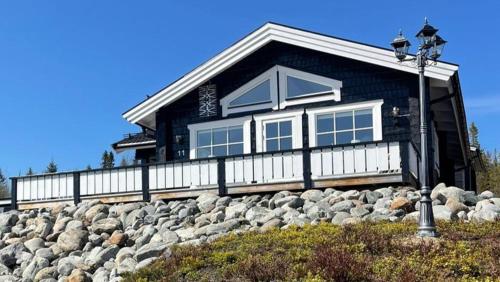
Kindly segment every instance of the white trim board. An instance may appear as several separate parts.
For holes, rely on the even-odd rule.
[[[207,81],[270,42],[276,41],[323,52],[407,72],[417,74],[418,70],[409,62],[399,62],[395,57],[392,51],[323,35],[311,32],[272,23],[267,23],[241,40],[185,75],[181,78],[156,94],[123,114],[123,118],[132,123],[140,123],[155,129],[154,118],[154,113],[160,108],[171,103]],[[458,70],[458,66],[442,62],[437,62],[426,69],[425,76],[440,80],[447,81]]]

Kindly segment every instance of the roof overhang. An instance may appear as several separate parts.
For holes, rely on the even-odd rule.
[[[254,52],[272,41],[280,42],[331,54],[403,71],[416,74],[419,70],[410,62],[398,62],[392,50],[368,45],[312,32],[273,23],[268,23],[264,25],[201,65],[149,98],[124,113],[123,117],[129,122],[155,129],[155,112],[162,107],[173,102]],[[438,61],[434,64],[426,68],[425,76],[439,80],[448,81],[458,69],[457,65]]]

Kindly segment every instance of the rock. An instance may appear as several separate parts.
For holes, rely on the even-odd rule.
[[[392,188],[393,187],[386,187],[388,188],[383,188],[377,189],[374,191],[379,193],[383,196],[382,197],[390,198],[394,192]]]
[[[262,225],[261,230],[262,231],[264,232],[274,228],[279,228],[283,226],[284,226],[284,224],[282,220],[278,218],[274,218],[267,222]]]
[[[52,230],[54,224],[47,218],[41,217],[37,217],[35,220],[35,224],[36,226],[33,232],[38,236],[42,238],[46,238],[50,233]]]
[[[5,282],[15,282],[20,280],[15,276],[9,275],[0,275],[0,281]]]
[[[489,199],[494,197],[494,193],[490,191],[486,190],[487,191],[483,191],[479,196],[483,199]]]
[[[126,272],[132,272],[134,271],[137,264],[137,263],[133,258],[129,257],[125,259],[118,265],[117,273],[118,271],[118,274],[122,274]]]
[[[418,211],[414,211],[416,212],[413,212],[406,214],[402,220],[403,221],[418,222],[419,218],[419,216],[420,212]]]
[[[41,270],[49,266],[49,262],[47,259],[39,257],[35,257],[28,265],[25,269],[22,274],[23,279],[32,280],[34,279],[36,274]]]
[[[160,233],[162,238],[163,243],[170,245],[179,242],[180,239],[176,232],[170,231],[165,231]]]
[[[92,266],[100,266],[111,259],[114,259],[117,254],[120,248],[116,245],[112,245],[98,252],[96,256],[92,258],[88,258]]]
[[[465,192],[463,195],[463,203],[468,206],[475,206],[480,200],[481,199],[477,196],[476,196],[474,192],[470,191],[465,191]]]
[[[12,226],[14,226],[18,220],[19,219],[17,214],[14,212],[9,212],[5,213],[0,213],[0,234],[1,232],[5,233],[10,232]]]
[[[157,257],[150,257],[152,258],[145,259],[137,263],[135,270],[137,271],[138,270],[148,266],[154,262],[154,261],[158,259]]]
[[[215,234],[227,233],[228,232],[238,227],[239,227],[240,223],[239,220],[235,219],[231,219],[221,223],[209,225],[206,230],[206,235],[209,236]]]
[[[463,211],[459,211],[457,214],[458,219],[463,221],[468,220],[467,212]]]
[[[0,263],[0,276],[7,275],[11,274],[11,272],[10,268]]]
[[[115,230],[107,241],[109,244],[114,245],[123,246],[126,242],[128,238],[128,235],[123,233],[122,231],[116,230]]]
[[[433,201],[435,200],[439,200],[443,203],[447,202],[446,201],[446,197],[440,193],[444,189],[446,189],[446,185],[443,183],[439,183],[438,185],[433,188],[430,196]]]
[[[47,279],[53,279],[57,278],[57,267],[55,266],[50,266],[52,267],[48,267],[44,268],[37,272],[34,278],[34,281],[43,281]]]
[[[390,210],[396,210],[401,209],[407,212],[409,212],[413,211],[413,205],[411,201],[404,197],[397,197],[393,199],[390,205]]]
[[[92,222],[92,219],[99,213],[101,213],[108,214],[109,208],[109,206],[104,204],[97,204],[88,209],[85,213],[85,218],[87,222]]]
[[[118,217],[122,215],[123,214],[127,214],[132,211],[137,210],[137,211],[141,208],[142,204],[140,203],[129,203],[125,204],[115,205],[109,208],[109,214],[114,217]]]
[[[199,210],[203,213],[207,213],[214,209],[216,205],[217,200],[221,197],[213,193],[203,193],[195,200],[197,201]]]
[[[79,269],[74,269],[71,273],[66,280],[66,282],[85,282],[89,281],[89,280],[86,274],[83,270]]]
[[[230,196],[227,196],[219,198],[216,202],[216,207],[220,207],[221,206],[225,207],[229,206],[230,202],[231,204],[232,198]]]
[[[332,220],[332,223],[337,225],[341,225],[344,220],[348,218],[352,217],[349,213],[345,212],[339,212],[337,213],[336,213]]]
[[[255,206],[251,208],[245,213],[245,218],[249,221],[256,221],[266,216],[270,211],[269,209],[262,207]]]
[[[374,210],[383,209],[389,209],[391,205],[391,201],[392,201],[390,197],[385,197],[378,199],[374,205]]]
[[[358,224],[362,222],[362,219],[361,218],[353,217],[348,217],[350,218],[346,218],[342,221],[341,225],[347,225]]]
[[[490,198],[489,200],[498,207],[500,208],[500,198]]]
[[[52,249],[50,248],[40,248],[35,252],[35,256],[45,258],[50,261],[52,261],[55,257],[55,256]]]
[[[247,210],[247,205],[243,203],[239,203],[237,204],[228,206],[225,211],[226,216],[226,220],[231,219],[237,218],[245,214]]]
[[[313,202],[317,202],[323,199],[324,198],[324,194],[323,192],[319,190],[311,189],[312,190],[307,190],[301,194],[300,198]]]
[[[83,230],[73,229],[71,229],[60,234],[60,235],[57,240],[57,243],[62,250],[68,252],[69,252],[81,249],[85,244],[87,242],[88,236],[88,232]]]
[[[357,190],[350,190],[345,192],[340,195],[343,199],[348,200],[357,200],[360,196],[360,192]]]
[[[372,191],[367,191],[365,195],[367,203],[370,204],[375,204],[378,199],[383,197],[383,196],[380,192]]]
[[[442,205],[436,205],[431,208],[433,208],[434,218],[437,220],[448,220],[446,221],[455,220],[459,218],[449,210],[446,206]]]
[[[195,228],[185,228],[187,229],[183,229],[175,230],[175,233],[180,237],[182,241],[185,241],[190,240],[195,238],[195,233],[194,235]]]
[[[29,250],[25,247],[23,243],[19,242],[7,246],[1,249],[0,250],[0,263],[9,267],[15,265],[17,260],[21,258],[23,252],[29,252]]]
[[[350,200],[345,200],[335,204],[331,207],[332,211],[337,212],[349,212],[352,207],[354,207],[354,205],[352,201]]]
[[[445,204],[447,199],[454,199],[459,202],[464,202],[464,197],[465,191],[462,189],[452,186],[451,186],[440,190],[440,192],[446,199],[445,201],[441,201]]]
[[[45,246],[45,242],[43,239],[39,238],[34,238],[24,242],[25,247],[33,254],[39,249],[44,248]]]
[[[106,218],[97,221],[92,224],[92,231],[97,234],[100,234],[104,232],[110,234],[114,231],[122,228],[122,224],[121,223],[118,219],[114,218]]]
[[[447,201],[445,205],[452,213],[456,215],[457,213],[461,211],[468,212],[468,207],[460,202],[454,198],[450,197]]]
[[[370,213],[370,211],[363,207],[355,207],[350,209],[350,214],[355,217],[361,218]]]
[[[92,280],[92,281],[97,282],[109,282],[109,280],[110,272],[106,269],[102,267],[98,269],[97,269],[93,275]]]
[[[319,202],[310,207],[307,211],[307,217],[313,220],[315,219],[331,217],[330,212],[330,207],[328,203],[324,202]]]
[[[60,259],[57,264],[57,271],[60,275],[65,276],[67,276],[71,273],[73,269],[85,266],[84,265],[83,258],[76,256],[68,256]]]
[[[169,253],[170,251],[168,248],[167,244],[159,242],[154,242],[147,244],[142,247],[138,250],[134,256],[134,259],[138,262],[140,262],[146,259],[153,257],[157,257],[163,254],[164,252]]]
[[[273,203],[275,203],[275,207],[281,207],[286,205],[291,208],[295,208],[294,209],[301,207],[304,203],[304,199],[297,196],[288,196],[277,200]]]
[[[500,212],[493,209],[485,208],[484,208],[479,211],[474,212],[471,217],[471,220],[477,222],[492,221],[490,222],[500,221]]]

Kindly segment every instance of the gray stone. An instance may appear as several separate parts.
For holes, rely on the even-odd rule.
[[[350,209],[350,213],[352,216],[361,218],[366,215],[370,213],[371,212],[364,207],[355,207]]]
[[[447,187],[441,190],[440,193],[446,197],[446,200],[450,199],[454,199],[459,202],[463,202],[464,201],[464,197],[465,191],[462,189],[457,187],[451,186],[449,187]]]
[[[20,280],[15,276],[11,275],[0,275],[0,281],[5,282],[15,282]]]
[[[49,266],[49,262],[47,259],[39,257],[35,257],[28,265],[25,269],[22,274],[23,279],[32,280],[36,277],[35,276],[40,270]]]
[[[468,212],[468,207],[460,202],[454,198],[450,197],[447,201],[445,205],[452,213],[452,214],[456,214],[461,211]]]
[[[83,229],[83,222],[80,220],[72,220],[68,222],[67,222],[65,230],[76,229]]]
[[[375,191],[369,191],[365,194],[368,205],[369,204],[375,204],[378,199],[383,197],[384,196],[380,193]]]
[[[15,265],[16,261],[21,258],[23,252],[29,252],[29,250],[25,247],[23,243],[19,242],[8,245],[0,250],[0,263],[1,263],[9,267]]]
[[[270,211],[269,209],[262,207],[255,206],[251,208],[245,213],[245,218],[249,221],[256,221],[266,216]]]
[[[54,254],[52,249],[50,248],[40,248],[35,252],[35,256],[45,258],[50,261],[51,261],[56,257]]]
[[[324,198],[324,194],[323,192],[319,190],[312,189],[310,190],[306,190],[306,191],[302,193],[301,197],[302,199],[314,202],[317,202],[323,199]]]
[[[211,211],[211,210],[215,208],[217,200],[221,197],[213,193],[203,193],[195,200],[197,201],[199,210],[203,213],[207,213]]]
[[[402,220],[404,221],[417,222],[418,222],[420,212],[418,211],[414,211],[416,212],[413,212],[406,214]]]
[[[114,217],[118,217],[122,215],[123,214],[127,214],[132,211],[137,210],[137,211],[141,208],[142,204],[140,203],[129,203],[125,204],[117,205],[112,206],[109,210],[109,214]]]
[[[225,207],[229,206],[230,202],[231,204],[232,198],[230,196],[227,196],[219,198],[216,202],[216,207],[222,206]]]
[[[10,268],[0,263],[0,276],[4,275],[8,275],[12,273],[11,272]]]
[[[157,257],[161,255],[165,252],[168,251],[169,253],[168,245],[164,243],[158,242],[154,242],[147,244],[142,247],[138,250],[134,256],[134,259],[138,262],[140,262],[146,259],[153,257]]]
[[[146,259],[145,259],[137,263],[135,270],[137,271],[137,270],[141,269],[150,265],[156,260],[159,258],[155,257],[151,257]]]
[[[92,277],[93,282],[109,282],[110,271],[104,268],[100,268],[96,270]]]
[[[439,183],[438,185],[433,188],[430,196],[433,201],[435,200],[439,200],[443,203],[447,202],[446,201],[446,197],[442,194],[441,193],[442,190],[446,189],[446,185],[443,183]]]
[[[360,192],[356,190],[350,190],[345,192],[340,195],[343,199],[348,200],[357,200],[360,196]]]
[[[108,214],[109,208],[109,206],[105,204],[98,204],[93,206],[86,211],[84,215],[87,222],[91,222],[96,215],[100,213]]]
[[[337,212],[349,212],[352,207],[354,207],[354,203],[350,200],[345,200],[335,204],[331,207],[332,211]]]
[[[498,221],[500,220],[500,212],[495,211],[494,209],[484,208],[479,211],[477,211],[473,213],[471,218],[473,221],[480,222],[489,221],[493,222]]]
[[[173,244],[179,242],[180,239],[176,232],[170,231],[165,231],[160,233],[162,238],[163,243],[168,244],[168,245]]]
[[[118,274],[122,274],[128,272],[132,272],[134,271],[137,264],[137,263],[133,258],[129,257],[125,259],[118,265],[117,273],[118,271]]]
[[[67,256],[69,257],[64,257],[59,260],[57,264],[57,272],[62,276],[68,276],[71,272],[73,269],[84,266],[83,258],[76,256]]]
[[[278,218],[274,218],[267,222],[262,225],[261,230],[262,231],[267,231],[274,228],[279,228],[283,226],[284,226],[284,222],[280,219]]]
[[[111,259],[114,259],[117,254],[119,250],[119,247],[115,245],[112,245],[100,251],[95,257],[90,259],[92,267],[93,266],[100,266]]]
[[[39,238],[34,238],[24,242],[25,247],[33,254],[39,249],[44,248],[45,246],[45,242],[43,239]]]
[[[390,197],[384,197],[379,199],[378,199],[374,205],[374,210],[382,209],[382,208],[386,209],[390,208],[391,203],[392,201]]]
[[[333,218],[332,221],[333,224],[340,225],[344,220],[345,219],[352,217],[349,213],[345,212],[337,212]]]
[[[3,233],[10,232],[11,227],[15,225],[19,218],[16,212],[8,212],[6,213],[0,213],[0,232],[5,232]]]
[[[92,231],[97,234],[100,234],[104,232],[110,234],[114,231],[122,228],[122,224],[118,219],[114,218],[107,218],[96,221],[92,225]]]
[[[124,247],[120,249],[116,255],[115,260],[116,263],[120,264],[125,258],[129,257],[133,257],[135,253],[135,249],[131,247]]]
[[[483,191],[479,196],[483,199],[489,199],[494,197],[494,193],[490,191],[486,190],[487,191]]]
[[[226,216],[226,220],[231,219],[237,218],[244,215],[246,213],[247,209],[247,205],[243,203],[239,203],[237,204],[228,206],[225,211]]]
[[[239,220],[235,219],[231,219],[221,223],[209,225],[206,230],[206,235],[209,236],[215,234],[227,233],[228,232],[238,227],[239,227],[240,223]]]
[[[47,218],[39,217],[38,216],[35,220],[35,224],[36,226],[33,232],[34,232],[34,234],[42,238],[46,238],[50,233],[52,230],[54,224]]]
[[[376,189],[375,192],[377,192],[383,195],[381,196],[383,197],[388,197],[390,198],[394,192],[393,188],[391,187],[386,187],[388,188],[384,188]]]
[[[57,240],[57,243],[62,250],[68,252],[78,250],[82,248],[84,246],[87,241],[88,237],[88,232],[83,230],[71,229],[60,234]]]
[[[190,240],[195,238],[195,232],[194,234],[195,228],[185,228],[187,229],[183,229],[175,230],[175,233],[180,237],[182,241]]]
[[[448,220],[446,221],[454,220],[458,219],[458,218],[455,213],[454,215],[451,210],[449,210],[446,206],[442,205],[434,205],[433,208],[434,218],[437,220]]]
[[[57,267],[55,266],[50,266],[52,267],[48,267],[44,268],[37,272],[34,278],[34,281],[46,281],[48,280],[57,278]]]
[[[468,206],[475,206],[480,200],[481,199],[477,196],[475,194],[473,191],[465,191],[465,193],[463,195],[463,203]]]

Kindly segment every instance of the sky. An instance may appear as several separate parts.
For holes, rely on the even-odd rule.
[[[413,35],[422,27],[424,17],[428,17],[431,24],[440,29],[439,34],[449,42],[441,59],[461,65],[459,72],[467,113],[467,121],[476,123],[480,131],[480,143],[488,150],[499,148],[500,130],[500,60],[498,56],[500,17],[500,1],[431,1],[423,5],[421,1],[269,1],[131,1],[125,0],[87,1],[14,1],[0,0],[0,169],[9,176],[24,174],[30,166],[36,172],[42,172],[53,159],[61,170],[83,169],[88,165],[98,167],[103,152],[127,133],[139,131],[138,127],[130,124],[120,116],[123,112],[178,78],[268,21],[276,22],[388,48],[400,27],[416,46]]]

